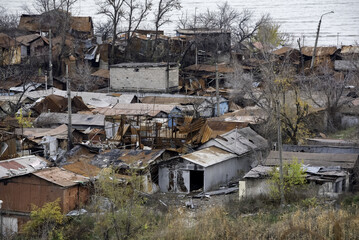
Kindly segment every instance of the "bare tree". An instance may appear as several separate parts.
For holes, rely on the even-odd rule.
[[[156,50],[158,41],[158,32],[160,28],[161,27],[166,24],[171,22],[170,15],[168,14],[174,10],[178,10],[181,9],[181,5],[180,0],[159,0],[154,13],[155,17],[154,23],[155,25],[155,39],[152,54],[153,55]]]
[[[102,14],[108,17],[112,23],[112,43],[110,55],[110,64],[114,64],[115,52],[115,43],[117,38],[117,34],[119,22],[124,13],[124,11],[123,7],[125,3],[125,0],[100,0],[95,3],[99,6],[98,14]]]
[[[358,76],[356,73],[357,69],[353,69],[349,71],[344,75],[342,74],[338,74],[331,69],[328,65],[323,65],[318,68],[317,72],[315,72],[309,76],[300,76],[305,95],[313,102],[316,107],[323,108],[325,109],[327,117],[326,127],[329,132],[334,130],[338,128],[338,119],[336,119],[337,114],[342,106],[352,101],[352,97],[347,95],[349,91],[345,88],[350,85],[355,86],[355,87],[352,91],[357,91],[358,85]]]
[[[127,21],[126,38],[127,46],[126,44],[125,55],[127,59],[128,57],[129,51],[131,47],[131,42],[134,32],[137,30],[141,23],[149,13],[151,9],[152,5],[152,1],[150,0],[145,0],[142,4],[142,0],[127,0],[126,2],[125,0],[126,10],[124,15],[124,19]]]

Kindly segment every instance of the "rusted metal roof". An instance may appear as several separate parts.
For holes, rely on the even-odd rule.
[[[329,153],[331,154],[323,153],[316,153],[294,152],[282,152],[283,163],[290,163],[296,159],[306,165],[313,166],[321,166],[325,167],[332,166],[339,166],[344,169],[353,169],[356,164],[358,160],[358,154],[337,154]],[[275,151],[271,151],[269,155],[265,161],[264,165],[269,166],[279,166],[279,152]]]
[[[32,174],[47,181],[60,186],[65,187],[69,187],[74,186],[80,183],[88,182],[90,180],[89,179],[81,175],[77,174],[74,173],[58,167],[54,167],[45,169],[32,173]]]
[[[163,149],[159,149],[155,150],[122,150],[121,152],[121,156],[117,159],[122,161],[128,165],[132,168],[136,168],[141,169],[145,168],[156,160],[165,150]]]
[[[332,55],[337,51],[337,47],[317,47],[316,52],[316,56],[327,56]],[[309,57],[313,56],[313,52],[314,48],[312,47],[302,47],[301,50],[302,54]]]
[[[4,179],[14,177],[25,175],[47,167],[48,162],[44,159],[40,157],[32,155],[28,156],[25,156],[2,161],[0,161],[0,179]]]
[[[110,79],[110,73],[108,69],[99,69],[99,70],[91,74],[91,76],[99,77],[107,79]]]
[[[208,72],[215,73],[216,71],[216,66],[214,65],[209,65],[200,64],[196,65],[192,65],[185,68],[183,69],[186,71],[195,71]],[[235,70],[231,67],[227,65],[218,64],[218,72],[221,73],[233,73],[234,71]]]
[[[289,47],[283,47],[281,48],[276,50],[272,52],[273,54],[278,55],[284,55],[288,53],[295,52],[299,53],[299,50]]]
[[[71,172],[87,177],[95,177],[99,174],[101,170],[100,168],[93,165],[85,162],[83,161],[80,161],[63,166],[61,167]]]
[[[190,153],[180,157],[191,162],[199,165],[204,167],[208,167],[219,163],[233,158],[237,157],[237,155],[231,153],[216,147],[211,147]]]
[[[247,173],[245,175],[243,178],[248,179],[250,178],[255,179],[260,178],[264,178],[268,177],[270,173],[273,169],[273,167],[263,166],[258,166],[252,169]]]
[[[29,46],[31,42],[32,42],[38,39],[38,38],[42,38],[47,44],[48,42],[44,40],[45,39],[38,34],[29,34],[31,35],[26,35],[17,37],[16,40],[18,42],[26,46]]]
[[[342,46],[341,50],[341,54],[358,54],[359,52],[359,46]]]
[[[143,169],[155,161],[165,151],[164,149],[148,150],[139,150],[117,149],[105,151],[103,153],[96,155],[94,159],[93,158],[92,163],[102,168],[107,167],[111,165],[122,168],[127,167],[138,169]]]

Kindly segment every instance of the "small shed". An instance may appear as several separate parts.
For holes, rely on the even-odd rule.
[[[209,191],[217,188],[221,185],[227,184],[232,180],[237,178],[250,170],[250,165],[248,159],[239,158],[238,155],[232,153],[213,146],[178,157],[170,159],[159,164],[159,187],[162,192],[180,192],[187,193],[196,190]]]
[[[178,86],[179,76],[179,66],[175,63],[120,63],[122,64],[110,65],[110,85],[111,89],[119,91],[137,91],[160,92],[169,92],[175,90],[177,90]]]
[[[52,202],[58,199],[61,209],[64,214],[85,204],[89,196],[89,191],[87,187],[81,184],[88,182],[88,179],[84,177],[57,167],[49,168],[9,177],[4,179],[0,179],[0,197],[3,201],[2,211],[6,216],[8,222],[11,223],[10,228],[15,232],[28,220],[33,205],[40,207],[49,202]],[[3,168],[20,167],[13,161],[1,166]],[[31,165],[27,168],[31,169]]]

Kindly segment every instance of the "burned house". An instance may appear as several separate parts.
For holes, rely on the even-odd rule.
[[[343,192],[353,189],[357,181],[356,170],[358,167],[358,154],[350,153],[322,153],[300,152],[283,152],[282,157],[283,163],[288,164],[297,160],[300,164],[301,162],[307,174],[307,181],[315,184],[319,186],[318,193],[321,195],[334,197]],[[269,189],[266,189],[264,179],[269,176],[268,173],[268,168],[264,168],[265,167],[278,167],[280,162],[279,157],[279,152],[275,151],[271,151],[267,158],[263,163],[263,168],[257,169],[248,174],[245,178],[256,179],[258,178],[258,180],[246,182],[242,185],[243,194],[257,194],[258,192],[269,193]]]
[[[230,58],[231,44],[231,32],[227,30],[220,29],[198,28],[193,28],[191,29],[177,29],[176,31],[178,37],[185,37],[190,44],[190,48],[186,55],[185,65],[210,62],[210,61],[223,62],[229,62]]]
[[[268,147],[267,141],[249,128],[245,128],[240,130],[235,129],[214,139],[209,141],[201,146],[197,151],[177,157],[169,159],[159,164],[159,183],[161,191],[166,192],[183,192],[187,193],[196,190],[201,190],[205,192],[211,190],[217,189],[222,185],[227,185],[232,181],[238,179],[250,170],[254,166],[260,162]]]
[[[27,58],[37,58],[38,61],[43,61],[47,58],[49,49],[49,43],[48,39],[45,38],[38,34],[33,34],[29,35],[26,35],[17,37],[15,40],[21,44],[21,56],[22,60],[26,62]]]
[[[21,62],[21,48],[20,44],[15,41],[16,40],[12,38],[6,34],[2,33],[0,33],[0,66],[18,64],[22,63]]]
[[[143,192],[152,193],[159,191],[158,163],[163,161],[169,158],[175,154],[175,153],[162,149],[144,150],[116,149],[112,150],[106,151],[95,156],[91,162],[91,164],[100,168],[106,168],[110,166],[114,168],[117,173],[121,174],[125,178],[131,178],[132,174],[137,174],[135,175],[141,176]]]
[[[24,223],[29,220],[31,210],[33,205],[40,207],[46,203],[58,200],[61,208],[62,213],[67,213],[85,204],[89,196],[89,192],[87,187],[82,185],[89,181],[87,178],[56,167],[52,168],[46,168],[46,162],[35,156],[27,156],[21,158],[4,161],[0,163],[1,174],[0,179],[0,198],[3,202],[2,207],[3,223],[10,232],[17,232]]]
[[[316,51],[315,58],[314,66],[318,67],[319,66],[329,66],[330,69],[334,69],[334,61],[336,60],[339,50],[335,47],[317,47]],[[313,57],[313,52],[314,48],[312,47],[302,47],[301,49],[301,53],[304,57],[304,66],[305,68],[309,68]]]
[[[110,65],[110,86],[112,90],[121,91],[136,91],[161,92],[169,92],[177,90],[178,86],[179,76],[179,69],[177,63],[121,63],[123,64]]]
[[[53,34],[57,35],[61,31],[59,23],[65,20],[67,13],[58,10],[55,10],[38,15],[31,15],[25,14],[21,15],[19,24],[18,28],[32,33],[36,33],[49,32],[49,29],[51,29]],[[93,23],[91,17],[85,17],[71,16],[71,13],[69,13],[69,20],[70,24],[69,33],[78,38],[85,39],[91,38],[93,35]]]

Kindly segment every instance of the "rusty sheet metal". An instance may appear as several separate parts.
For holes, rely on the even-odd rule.
[[[27,156],[1,161],[0,162],[0,179],[15,177],[28,174],[44,168],[47,166],[48,162],[44,159],[43,158],[32,155],[28,156]]]
[[[39,38],[40,38],[42,37],[38,34],[29,34],[31,35],[27,35],[16,37],[16,41],[21,43],[22,44],[29,47],[30,43]]]
[[[206,148],[180,157],[184,159],[201,166],[206,167],[231,159],[237,157],[237,155],[231,153],[221,149],[213,146],[213,147]]]
[[[24,135],[30,139],[41,138],[45,136],[54,136],[59,139],[67,139],[68,129],[66,124],[63,124],[58,127],[54,129],[48,128],[43,129],[39,128],[28,128],[24,129],[22,134],[21,133],[22,130],[20,129],[16,129],[16,132],[21,134],[18,134],[20,135]]]
[[[154,162],[157,158],[161,156],[161,154],[166,150],[162,149],[157,149],[159,150],[122,150],[121,152],[121,156],[117,159],[122,161],[128,165],[132,168],[137,168],[141,169],[145,168],[150,164]]]
[[[119,127],[117,132],[114,138],[113,139],[113,140],[120,141],[121,141],[124,134],[126,134],[126,133],[128,130],[130,126],[130,124],[124,124],[123,128],[122,130],[121,126]]]
[[[86,177],[91,177],[89,178],[95,177],[99,174],[101,170],[100,168],[86,162],[82,161],[80,161],[66,165],[63,166],[63,168],[69,171]]]
[[[359,54],[359,46],[342,46],[341,50],[341,54]]]
[[[316,153],[294,152],[283,152],[282,156],[284,163],[289,163],[296,159],[300,160],[303,164],[311,166],[321,166],[325,167],[332,166],[339,166],[344,169],[353,169],[356,164],[358,160],[358,154],[350,154]],[[266,166],[279,166],[279,153],[276,151],[271,151],[264,164]]]
[[[47,181],[60,186],[65,187],[70,187],[79,184],[79,183],[88,182],[89,180],[87,177],[77,174],[74,173],[58,167],[54,167],[52,168],[42,169],[42,170],[32,173],[34,175]]]
[[[208,72],[215,73],[216,71],[216,67],[213,65],[209,65],[200,64],[196,65],[192,65],[185,68],[183,69],[186,71],[195,71]],[[219,73],[233,73],[234,71],[233,67],[226,65],[219,64],[217,68]]]
[[[327,56],[332,55],[337,51],[337,47],[317,47],[316,52],[316,56]],[[301,51],[303,55],[311,57],[313,54],[314,47],[303,47],[302,46]]]
[[[108,69],[99,69],[99,70],[91,74],[91,76],[99,77],[107,79],[110,79],[110,73]]]

